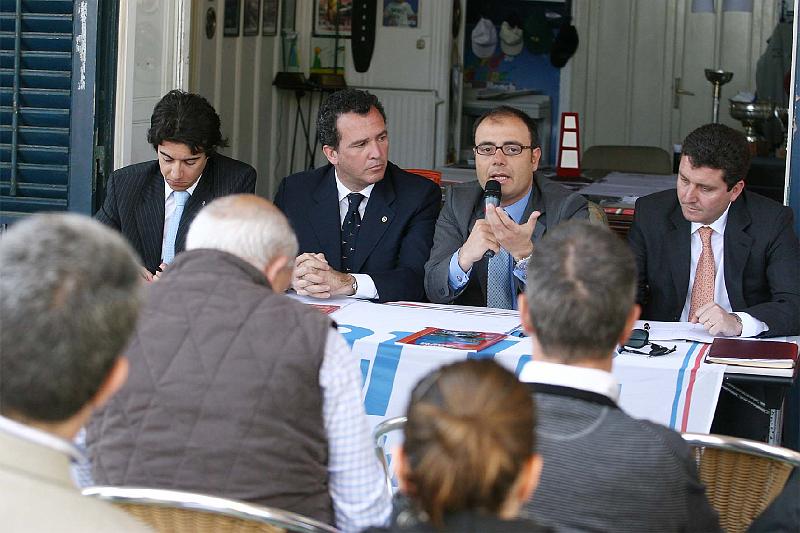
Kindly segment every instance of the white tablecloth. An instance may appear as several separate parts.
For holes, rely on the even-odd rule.
[[[448,363],[469,358],[492,358],[518,374],[526,362],[535,357],[528,339],[511,336],[481,352],[470,352],[442,348],[400,344],[395,341],[428,326],[456,329],[507,333],[520,324],[515,312],[485,312],[471,308],[448,308],[441,306],[400,306],[357,302],[343,307],[331,315],[339,325],[339,329],[359,358],[364,382],[363,392],[364,404],[373,425],[384,419],[405,414],[410,392],[419,379],[434,369]],[[724,365],[704,364],[702,360],[709,345],[692,342],[665,343],[660,344],[676,344],[677,352],[664,356],[649,358],[641,355],[621,354],[614,358],[613,373],[620,383],[620,407],[634,417],[648,419],[680,431],[709,433],[725,369]]]

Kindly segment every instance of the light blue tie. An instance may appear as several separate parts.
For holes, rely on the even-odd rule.
[[[170,220],[163,246],[162,255],[162,261],[168,265],[173,261],[175,254],[175,242],[180,222],[184,208],[190,196],[187,191],[172,191],[176,204],[175,210]]]
[[[513,309],[512,292],[511,288],[510,255],[505,249],[501,248],[498,253],[489,259],[487,281],[487,307],[509,309]]]

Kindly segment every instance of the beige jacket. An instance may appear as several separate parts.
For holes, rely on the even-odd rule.
[[[19,435],[0,429],[0,528],[5,533],[68,532],[82,533],[91,532],[146,532],[151,530],[122,511],[105,502],[82,496],[71,480],[70,473],[70,457],[58,450],[29,440]]]

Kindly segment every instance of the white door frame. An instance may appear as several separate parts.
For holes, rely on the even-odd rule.
[[[114,151],[114,169],[137,162],[133,160],[134,146],[146,142],[134,136],[134,123],[142,123],[145,112],[137,106],[137,101],[144,96],[150,103],[156,95],[138,95],[134,76],[150,76],[150,81],[157,83],[160,89],[159,96],[173,89],[187,90],[189,83],[189,53],[191,30],[191,0],[176,0],[168,2],[157,0],[120,0],[118,31],[118,49],[115,118]],[[136,40],[140,10],[146,10],[151,17],[154,10],[158,11],[159,16],[162,21],[161,33],[163,45],[159,68],[149,73],[142,70],[136,71]]]

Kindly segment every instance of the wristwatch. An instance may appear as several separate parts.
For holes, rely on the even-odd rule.
[[[353,294],[354,296],[357,292],[358,286],[357,278],[356,280],[355,276],[351,276],[353,277],[353,281],[352,286]]]
[[[737,314],[732,312],[730,313],[738,323],[740,328],[740,332],[739,334],[740,336],[743,330],[743,323],[741,317]]]
[[[527,271],[527,269],[528,263],[532,256],[532,253],[526,257],[516,262],[515,267],[517,269],[519,269],[525,272]]]

